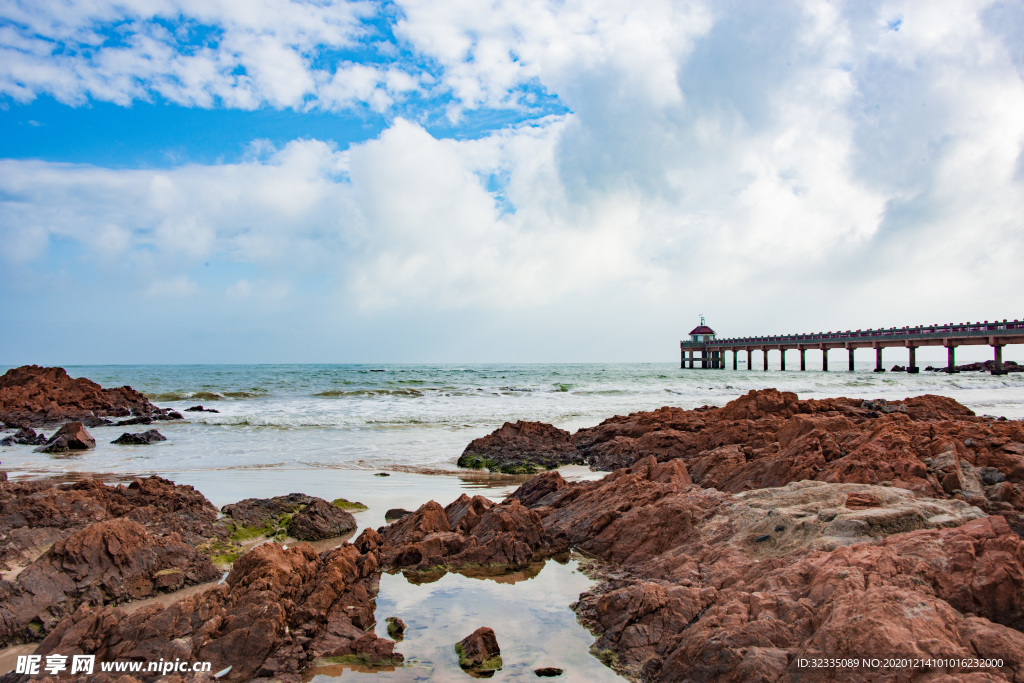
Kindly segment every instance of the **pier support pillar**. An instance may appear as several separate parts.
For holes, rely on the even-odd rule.
[[[747,349],[747,367],[748,371],[753,369],[752,368],[752,351],[751,349]]]
[[[875,348],[876,354],[876,366],[873,372],[886,372],[883,366],[882,353],[882,348],[883,347],[879,346]]]
[[[786,368],[785,365],[785,348],[780,348],[780,370],[784,372]]]
[[[828,371],[828,348],[822,348],[822,371]]]
[[[681,369],[685,368],[685,365],[686,353],[685,349],[681,348],[681,352],[680,367]]]
[[[947,350],[947,373],[952,374],[956,372],[955,367],[955,345],[949,344],[946,346]]]
[[[689,358],[689,369],[693,369],[694,367],[694,354],[693,349],[690,349],[688,354]]]
[[[734,371],[738,369],[738,351],[737,349],[733,349],[733,368],[732,368]]]
[[[763,369],[766,373],[768,370],[768,354],[767,356],[768,349],[766,348],[764,349],[763,350]]]
[[[800,371],[806,371],[806,349],[801,348],[799,349],[800,355]]]
[[[909,363],[907,367],[907,373],[918,373],[920,369],[916,365],[916,346],[909,346]]]
[[[1002,345],[993,345],[994,353],[994,363],[992,371],[992,375],[1001,375],[1005,373],[1002,366]]]
[[[848,350],[848,372],[854,372],[854,348],[851,346]]]

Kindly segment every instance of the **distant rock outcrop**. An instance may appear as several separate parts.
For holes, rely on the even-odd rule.
[[[12,369],[0,377],[0,421],[12,427],[53,425],[68,421],[80,421],[92,426],[109,423],[106,418],[137,416],[150,416],[156,419],[173,419],[173,411],[156,407],[144,395],[128,386],[104,389],[100,385],[85,378],[71,379],[63,368],[30,365]]]

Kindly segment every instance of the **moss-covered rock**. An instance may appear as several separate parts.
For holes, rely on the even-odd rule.
[[[502,669],[502,661],[499,648],[494,631],[488,627],[481,627],[458,643],[454,647],[461,668],[474,673],[482,673],[496,671]]]
[[[509,474],[532,474],[538,471],[555,468],[568,464],[581,464],[584,459],[578,454],[570,433],[546,423],[519,421],[515,423],[507,423],[487,436],[471,441],[457,462],[458,466],[473,469],[487,469],[491,471]]]

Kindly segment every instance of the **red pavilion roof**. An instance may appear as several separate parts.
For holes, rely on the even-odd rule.
[[[699,334],[704,335],[709,334],[713,335],[716,333],[711,328],[705,325],[701,325],[691,330],[690,335]]]

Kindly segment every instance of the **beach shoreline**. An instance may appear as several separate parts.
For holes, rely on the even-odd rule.
[[[99,448],[30,457],[77,465],[55,478],[75,481],[56,485],[53,469],[15,466],[1,487],[9,532],[38,543],[13,554],[21,563],[0,586],[12,596],[10,643],[46,636],[35,650],[40,656],[84,647],[108,659],[182,647],[181,655],[235,667],[228,680],[270,677],[297,682],[344,674],[444,678],[457,671],[451,643],[486,625],[503,637],[509,663],[495,678],[519,681],[558,659],[589,679],[679,680],[687,678],[800,680],[804,658],[864,655],[883,633],[896,632],[905,656],[953,652],[999,662],[981,668],[1000,678],[1024,675],[1024,500],[1024,422],[976,413],[951,398],[929,394],[897,400],[840,397],[803,399],[793,392],[763,389],[745,393],[722,405],[625,412],[571,433],[546,423],[517,420],[464,447],[475,464],[533,473],[510,475],[477,470],[454,473],[413,464],[375,469],[280,462],[229,464],[216,457],[164,467],[179,442],[105,450],[123,457],[114,467],[90,473],[85,464],[104,460]],[[42,609],[33,588],[41,574],[54,586],[91,571],[96,547],[113,549],[110,598],[91,583],[58,591]],[[229,572],[221,583],[128,611],[117,603],[209,582],[218,575],[211,561]],[[407,648],[382,625],[392,615],[417,626]],[[236,649],[253,629],[269,629],[265,646]],[[908,622],[899,616],[911,605],[925,605],[930,617]],[[576,463],[537,473],[535,459]],[[325,529],[313,544],[294,540],[307,529]],[[126,469],[132,461],[149,464],[145,479]],[[217,433],[231,427],[199,423],[196,432]],[[558,639],[573,643],[559,654],[545,647]],[[215,629],[186,623],[198,611]],[[367,509],[340,512],[349,500]],[[546,627],[534,621],[548,607]],[[81,441],[93,438],[72,424]]]

